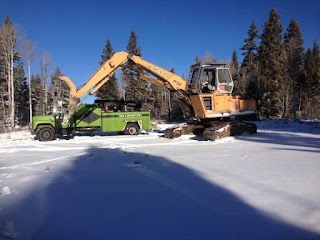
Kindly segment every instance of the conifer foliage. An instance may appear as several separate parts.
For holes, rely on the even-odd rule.
[[[15,90],[15,110],[16,114],[15,114],[17,121],[16,123],[21,125],[23,126],[29,123],[29,118],[28,111],[25,110],[29,108],[28,102],[29,100],[28,95],[29,97],[28,87],[25,74],[24,68],[22,63],[19,63],[16,68],[15,66],[14,72],[14,76],[15,82],[14,80]]]
[[[259,56],[260,72],[260,90],[261,94],[260,99],[260,112],[263,117],[279,116],[281,103],[280,94],[279,90],[281,86],[281,80],[283,79],[284,65],[283,51],[282,32],[283,28],[280,22],[280,16],[276,10],[272,9],[270,13],[269,19],[265,22],[263,32],[261,36],[261,44],[258,51]]]
[[[154,97],[151,89],[147,82],[139,78],[139,75],[144,71],[140,67],[128,61],[126,68],[122,77],[122,81],[124,86],[125,94],[125,100],[139,102],[142,106],[141,110],[149,110],[153,109]],[[127,53],[134,55],[141,56],[141,49],[137,42],[137,37],[136,33],[132,30],[130,37],[127,47]]]
[[[236,84],[237,83],[239,79],[239,65],[237,53],[236,51],[233,51],[232,58],[230,66],[230,70],[231,74],[232,77]],[[238,88],[237,90],[237,84],[236,85],[236,86],[233,91],[235,95],[236,94],[237,94],[241,92]]]
[[[259,86],[258,71],[259,67],[258,66],[258,47],[257,43],[259,36],[258,30],[255,22],[252,22],[248,31],[248,37],[244,39],[245,44],[239,49],[243,51],[242,52],[243,60],[240,67],[238,80],[235,83],[237,93],[242,95],[246,95],[258,101],[260,98]]]
[[[103,99],[114,100],[118,100],[119,98],[119,94],[118,81],[115,75],[114,75],[97,91],[96,96],[98,98]],[[114,53],[111,43],[109,39],[107,39],[107,40],[104,50],[103,48],[103,53],[101,56],[101,60],[100,65],[101,65],[106,61],[110,59]]]
[[[319,108],[320,104],[320,51],[319,46],[315,40],[312,48],[310,48],[306,51],[304,59],[304,80],[302,84],[301,102],[302,108],[301,114],[303,118],[308,119],[320,119],[320,112]]]
[[[301,94],[303,94],[302,84],[303,82],[303,62],[304,54],[303,41],[301,32],[300,28],[298,24],[295,20],[292,20],[287,31],[284,36],[284,40],[286,49],[286,57],[287,75],[283,77],[282,84],[283,93],[282,97],[283,105],[283,117],[289,117],[292,113],[295,120],[297,112],[301,107]]]

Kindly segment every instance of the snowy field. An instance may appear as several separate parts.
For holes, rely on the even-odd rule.
[[[115,240],[140,239],[190,240],[235,239],[283,240],[287,239],[308,240],[320,239],[320,123],[296,123],[288,121],[258,121],[258,134],[228,138],[211,142],[202,140],[194,136],[185,136],[172,140],[159,137],[164,133],[160,131],[136,136],[78,136],[70,140],[58,140],[50,142],[38,142],[26,131],[0,135],[0,239],[35,239],[39,240],[84,239],[106,239]],[[168,126],[159,125],[162,129]]]

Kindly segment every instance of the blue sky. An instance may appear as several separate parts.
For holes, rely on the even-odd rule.
[[[114,51],[125,51],[131,31],[135,31],[138,37],[138,43],[141,47],[143,58],[165,68],[175,68],[177,74],[188,77],[189,66],[194,62],[195,55],[202,57],[208,52],[220,61],[230,59],[234,50],[241,56],[240,48],[243,44],[250,25],[254,20],[261,34],[264,22],[267,20],[271,9],[275,7],[279,13],[284,30],[286,30],[291,20],[295,19],[301,27],[304,40],[305,48],[311,47],[315,38],[320,44],[320,16],[319,11],[320,1],[314,0],[298,1],[282,0],[256,1],[250,0],[238,1],[234,0],[222,1],[207,0],[199,1],[166,0],[158,1],[134,0],[111,1],[89,0],[57,0],[53,1],[35,0],[0,0],[0,19],[3,23],[6,16],[10,16],[13,23],[19,26],[25,36],[37,44],[38,53],[46,51],[52,55],[52,73],[56,67],[60,68],[63,74],[68,76],[80,87],[98,68],[102,52],[107,39],[111,40]],[[33,73],[39,72],[36,61],[33,68]]]

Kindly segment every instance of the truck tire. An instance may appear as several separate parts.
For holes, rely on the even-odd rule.
[[[55,134],[54,130],[50,127],[42,127],[44,128],[40,128],[37,132],[37,139],[40,141],[51,141],[55,139]]]
[[[139,133],[140,128],[139,128],[138,124],[134,123],[128,123],[125,130],[125,134],[128,135],[138,135]]]

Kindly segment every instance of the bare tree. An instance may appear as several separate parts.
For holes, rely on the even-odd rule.
[[[217,61],[213,55],[208,51],[207,51],[204,56],[202,60],[202,62],[207,63],[216,63]]]
[[[2,63],[3,61],[5,72],[5,78],[7,82],[7,87],[9,99],[9,103],[10,120],[10,125],[13,129],[15,121],[14,91],[13,75],[14,67],[14,61],[18,56],[17,48],[18,34],[17,28],[13,25],[9,17],[7,17],[4,24],[0,26],[0,50],[1,48],[0,56]]]
[[[43,114],[46,114],[48,110],[48,94],[47,89],[48,75],[49,69],[52,65],[52,59],[50,54],[48,54],[50,53],[46,51],[42,53],[41,58],[41,77],[43,81],[43,85],[45,96],[44,103],[45,101],[43,112]]]
[[[29,121],[31,127],[32,121],[32,103],[31,79],[31,63],[35,56],[36,46],[36,44],[27,39],[24,39],[22,42],[22,53],[27,63],[28,69],[28,82],[29,100]]]

